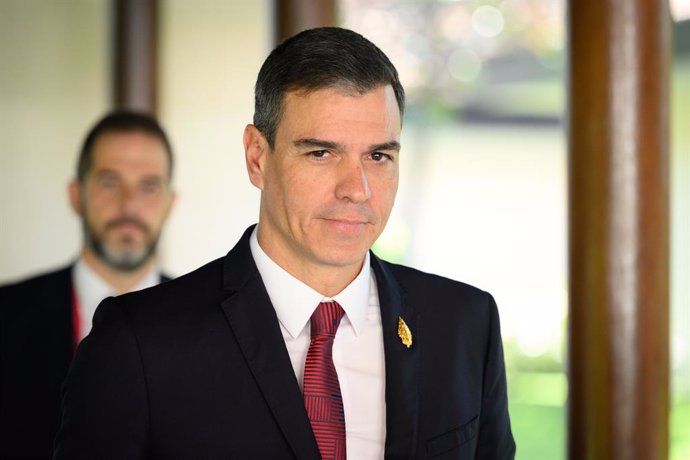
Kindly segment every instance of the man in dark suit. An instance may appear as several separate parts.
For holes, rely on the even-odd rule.
[[[380,260],[369,250],[388,220],[396,193],[404,96],[395,68],[380,50],[359,34],[344,29],[323,28],[304,31],[275,48],[264,63],[257,78],[254,123],[246,127],[243,140],[250,181],[261,190],[259,219],[226,256],[162,286],[103,301],[96,314],[93,331],[81,344],[65,384],[62,425],[56,440],[56,459],[98,458],[103,459],[193,458],[206,459],[511,459],[515,451],[507,408],[505,374],[497,308],[490,295],[468,285]]]
[[[79,157],[76,178],[69,185],[70,202],[82,221],[84,238],[79,258],[67,267],[0,288],[0,459],[52,459],[53,443],[61,418],[61,387],[78,342],[89,332],[94,311],[103,298],[155,285],[164,279],[156,265],[155,250],[162,226],[167,217],[174,196],[170,187],[172,152],[166,135],[155,119],[140,113],[119,112],[108,115],[98,122],[88,134]]]

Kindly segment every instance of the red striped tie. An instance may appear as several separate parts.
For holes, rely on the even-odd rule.
[[[306,360],[304,375],[304,386],[303,390],[305,405],[318,446],[323,460],[346,460],[345,427],[344,410],[338,378],[332,357],[332,349],[335,336],[338,326],[344,314],[342,307],[336,301],[319,303],[311,318],[311,340]]]

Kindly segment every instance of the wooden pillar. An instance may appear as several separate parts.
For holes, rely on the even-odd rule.
[[[669,373],[669,114],[670,17],[666,0],[569,0],[569,91],[568,138],[569,160],[569,240],[570,268],[568,457],[572,460],[605,459],[668,459]]]
[[[275,0],[275,43],[279,44],[285,39],[299,32],[310,28],[336,25],[336,0]]]
[[[114,36],[114,89],[113,102],[115,107],[140,110],[152,113],[156,113],[157,103],[157,0],[114,0],[115,19]]]

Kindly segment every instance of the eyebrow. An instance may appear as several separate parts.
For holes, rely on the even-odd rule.
[[[330,141],[323,140],[312,138],[303,138],[295,141],[293,143],[296,147],[319,148],[323,149],[336,150],[342,150],[342,144]]]
[[[369,150],[372,151],[377,151],[382,150],[387,151],[391,150],[396,151],[400,151],[401,147],[400,143],[397,141],[391,141],[380,144],[377,144],[370,146]]]
[[[97,170],[93,172],[94,177],[105,177],[112,176],[119,179],[123,176],[118,171],[111,169],[103,169]],[[140,179],[146,181],[153,181],[163,183],[169,183],[171,182],[169,177],[163,176],[156,174],[147,174]]]
[[[303,147],[336,150],[343,150],[344,148],[342,144],[335,142],[312,138],[304,138],[296,140],[293,144],[297,147]],[[402,148],[398,141],[390,141],[384,143],[371,145],[368,147],[368,151],[372,151],[389,150],[398,151]]]

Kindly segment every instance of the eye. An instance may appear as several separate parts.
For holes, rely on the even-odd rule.
[[[317,151],[312,151],[307,153],[307,155],[316,159],[326,159],[330,154],[331,153],[327,150],[315,150]]]
[[[392,161],[393,159],[392,155],[387,154],[380,152],[372,152],[370,156],[373,161],[378,162]]]
[[[118,181],[115,177],[108,175],[104,176],[102,176],[99,181],[99,183],[103,188],[108,189],[112,189],[118,186]]]
[[[140,188],[144,193],[151,194],[158,192],[160,185],[158,182],[152,181],[146,181],[146,182],[141,183]]]

